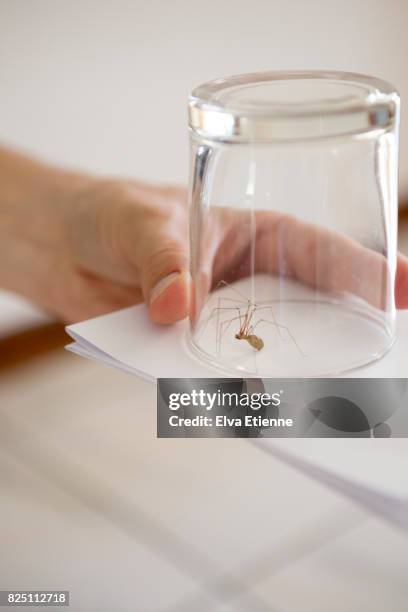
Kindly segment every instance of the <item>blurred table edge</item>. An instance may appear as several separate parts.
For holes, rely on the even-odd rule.
[[[40,355],[62,347],[70,341],[70,337],[66,334],[64,325],[58,321],[37,326],[20,331],[17,333],[0,339],[0,372],[18,365]]]

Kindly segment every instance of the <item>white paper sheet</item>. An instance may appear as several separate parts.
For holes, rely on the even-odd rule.
[[[88,358],[95,359],[135,374],[152,381],[160,377],[172,377],[193,378],[225,376],[194,356],[187,348],[187,322],[183,321],[173,326],[161,326],[153,324],[148,318],[145,307],[138,305],[67,327],[67,332],[76,342],[67,349]],[[357,369],[343,376],[348,377],[408,377],[408,311],[400,311],[398,315],[398,338],[391,351],[380,360],[366,367]]]
[[[187,321],[171,326],[161,326],[153,324],[149,319],[144,305],[132,307],[67,327],[68,333],[76,342],[68,346],[69,350],[88,358],[95,359],[153,381],[161,377],[213,377],[221,375],[206,366],[191,355],[186,348]]]
[[[327,439],[293,440],[253,439],[252,444],[301,471],[335,489],[401,527],[408,529],[408,440],[344,440]],[[67,327],[67,331],[75,341],[66,348],[83,356],[129,372],[151,381],[161,377],[202,378],[224,376],[191,355],[186,345],[187,323],[183,322],[167,327],[157,326],[150,322],[144,306],[136,306]],[[396,344],[384,358],[367,367],[356,370],[345,376],[352,377],[408,377],[408,312],[399,312],[398,317],[399,332]],[[273,486],[273,475],[271,483],[264,486]]]

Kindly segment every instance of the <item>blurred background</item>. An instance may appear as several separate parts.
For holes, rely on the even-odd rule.
[[[339,496],[248,446],[244,440],[155,440],[155,389],[145,382],[65,354],[63,328],[15,295],[0,292],[0,543],[0,589],[70,589],[73,610],[204,610],[341,611],[406,610],[408,553],[407,538]],[[131,176],[152,181],[186,183],[188,172],[187,96],[194,86],[212,78],[250,71],[315,68],[369,73],[395,84],[402,97],[400,177],[401,209],[408,198],[408,121],[405,116],[405,101],[408,97],[408,3],[404,0],[254,0],[160,1],[116,0],[0,0],[0,141],[56,163],[101,174]],[[401,248],[408,252],[408,232],[401,212]]]

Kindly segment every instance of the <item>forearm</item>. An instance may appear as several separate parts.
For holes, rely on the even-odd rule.
[[[81,174],[62,170],[45,164],[0,146],[0,287],[16,291],[30,298],[33,292],[33,284],[36,278],[36,267],[42,265],[42,261],[48,257],[54,245],[63,240],[65,209],[68,194],[80,186],[85,179]]]

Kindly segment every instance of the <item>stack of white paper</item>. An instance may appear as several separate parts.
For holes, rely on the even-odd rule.
[[[159,326],[150,322],[144,305],[138,305],[67,327],[67,332],[76,341],[67,347],[71,351],[88,358],[98,360],[153,381],[161,377],[195,378],[225,376],[218,371],[211,368],[195,357],[187,348],[187,320],[172,326]],[[398,315],[398,338],[391,351],[380,360],[367,367],[345,374],[346,377],[408,377],[408,311],[400,311]]]
[[[144,305],[132,307],[67,327],[67,332],[76,342],[66,347],[71,351],[88,358],[97,360],[135,374],[152,382],[161,377],[180,378],[221,376],[217,372],[208,368],[188,352],[186,345],[187,322],[184,321],[171,326],[161,326],[153,324],[149,319]]]

